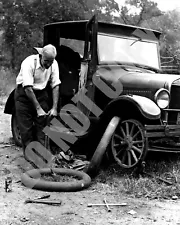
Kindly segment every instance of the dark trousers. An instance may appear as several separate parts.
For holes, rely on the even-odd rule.
[[[20,131],[24,153],[25,153],[25,150],[29,143],[33,141],[37,141],[44,145],[45,139],[45,135],[43,131],[42,132],[43,129],[46,125],[46,120],[48,120],[44,117],[37,117],[37,113],[35,107],[27,96],[22,85],[18,85],[15,92],[15,101],[16,115],[18,124]],[[48,112],[50,108],[49,102],[49,98],[47,93],[45,89],[41,91],[34,91],[37,99],[41,106],[45,112]]]

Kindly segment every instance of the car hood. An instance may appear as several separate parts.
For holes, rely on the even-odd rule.
[[[180,75],[161,74],[148,72],[147,70],[135,69],[128,70],[124,68],[117,66],[102,66],[97,69],[97,70],[96,74],[99,76],[108,83],[110,84],[118,82],[121,82],[124,88],[138,88],[151,89],[165,88],[169,90],[170,91],[171,86],[173,82],[179,79],[180,79]]]

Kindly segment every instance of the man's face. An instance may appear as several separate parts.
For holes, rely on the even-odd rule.
[[[48,69],[52,64],[54,60],[54,58],[52,58],[42,55],[41,61],[42,65],[45,69]]]

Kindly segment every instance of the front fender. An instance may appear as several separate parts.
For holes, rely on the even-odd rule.
[[[159,119],[161,115],[161,111],[159,107],[151,100],[148,98],[142,96],[134,95],[123,95],[110,102],[107,107],[107,111],[109,111],[112,107],[116,110],[118,110],[121,114],[121,110],[127,110],[125,109],[132,110],[132,111],[129,112],[133,114],[133,107],[136,107],[144,117],[148,119],[155,120]]]
[[[132,95],[128,95],[126,96],[122,96],[122,98],[126,99],[134,103],[138,108],[143,115],[144,116],[149,119],[159,119],[161,115],[161,111],[159,107],[150,99],[142,96],[134,95],[130,96]]]
[[[14,100],[14,96],[15,88],[10,94],[7,100],[5,105],[4,112],[6,114],[12,114],[13,112],[14,107],[15,103]]]

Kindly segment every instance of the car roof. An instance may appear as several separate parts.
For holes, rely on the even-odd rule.
[[[150,40],[155,39],[157,39],[156,40],[160,38],[161,32],[154,30],[140,27],[131,25],[127,25],[118,23],[106,22],[98,21],[98,31],[103,33],[126,36],[136,36],[132,34],[135,34],[141,38],[143,37]],[[60,37],[66,38],[70,38],[80,40],[85,40],[85,34],[86,26],[89,21],[90,20],[81,20],[77,21],[67,21],[51,23],[44,25],[44,29],[47,33],[47,31],[51,32],[58,29],[60,33]]]

